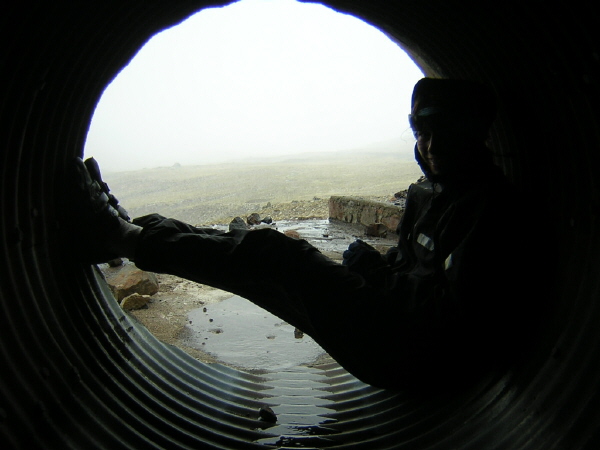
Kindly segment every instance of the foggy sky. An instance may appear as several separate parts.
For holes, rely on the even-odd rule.
[[[180,24],[153,37],[105,90],[92,119],[85,148],[85,156],[95,156],[104,171],[131,170],[150,167],[221,162],[251,156],[265,156],[306,152],[352,149],[375,142],[391,140],[408,134],[407,118],[413,84],[423,75],[401,48],[380,31],[349,15],[344,15],[318,4],[303,4],[290,0],[243,0],[226,7],[203,10]]]

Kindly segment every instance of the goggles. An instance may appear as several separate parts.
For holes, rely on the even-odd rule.
[[[434,132],[460,134],[476,134],[481,133],[482,125],[476,118],[471,115],[467,115],[458,111],[453,111],[439,107],[427,107],[419,110],[416,114],[409,114],[408,118],[410,126],[414,132]]]

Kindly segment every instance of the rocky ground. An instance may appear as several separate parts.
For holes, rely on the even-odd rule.
[[[157,212],[165,216],[175,218],[194,225],[209,225],[217,223],[228,223],[235,216],[244,217],[255,212],[263,216],[271,216],[275,220],[318,217],[328,218],[328,198],[338,195],[349,195],[367,198],[388,199],[398,191],[405,189],[422,174],[414,161],[406,161],[394,154],[367,157],[353,154],[337,159],[306,160],[201,166],[177,166],[103,174],[106,181],[123,206],[135,217]]]
[[[134,316],[152,332],[155,337],[164,342],[180,348],[199,360],[210,363],[218,361],[217,357],[194,347],[188,346],[183,339],[186,327],[189,323],[188,314],[195,309],[207,307],[233,296],[229,293],[207,286],[195,283],[169,275],[157,274],[160,288],[158,293],[153,295],[147,308],[131,311],[130,314]]]

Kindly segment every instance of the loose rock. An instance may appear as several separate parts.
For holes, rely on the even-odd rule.
[[[244,220],[240,217],[235,217],[229,224],[229,229],[230,231],[234,229],[249,229],[249,227]]]
[[[123,265],[124,264],[124,260],[121,258],[116,258],[107,262],[110,267],[119,267]]]
[[[147,307],[147,304],[151,301],[151,297],[148,295],[135,294],[131,294],[123,299],[120,304],[123,309],[128,311],[140,309]]]
[[[261,223],[261,219],[259,214],[257,213],[251,213],[247,218],[247,224],[250,225],[257,225]]]
[[[300,239],[300,237],[299,233],[295,230],[288,230],[284,232],[285,235],[294,239]]]
[[[159,289],[158,279],[154,273],[142,271],[133,265],[129,264],[113,270],[105,271],[106,280],[115,298],[119,301],[132,294],[153,295],[157,293]]]
[[[262,420],[273,423],[277,422],[277,417],[273,410],[268,406],[264,405],[260,407],[259,412],[259,416]]]
[[[365,233],[368,236],[379,237],[383,238],[387,236],[388,229],[384,224],[380,223],[374,223],[366,226]]]

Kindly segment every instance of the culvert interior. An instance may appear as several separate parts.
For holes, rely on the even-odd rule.
[[[360,383],[333,364],[300,371],[258,376],[215,365],[202,365],[181,352],[164,345],[119,310],[93,268],[73,263],[59,243],[57,198],[66,161],[81,153],[92,113],[104,88],[151,36],[203,8],[221,6],[228,2],[151,0],[58,2],[10,2],[2,12],[1,128],[2,132],[0,243],[1,272],[0,351],[0,449],[205,448],[225,449],[277,447],[379,449],[564,449],[597,448],[600,441],[600,363],[599,298],[600,238],[598,234],[599,188],[598,165],[599,147],[600,20],[589,2],[510,2],[331,0],[322,4],[358,17],[379,28],[403,46],[428,75],[482,80],[494,87],[500,99],[500,114],[493,132],[493,145],[500,164],[531,201],[546,207],[556,233],[551,245],[555,250],[557,302],[548,302],[549,316],[527,361],[507,373],[488,378],[465,392],[418,399],[404,392],[385,392]],[[274,425],[258,420],[258,406],[279,405],[281,417],[295,418]],[[523,223],[523,232],[536,239],[536,230]],[[519,256],[536,264],[536,257],[525,250]]]

